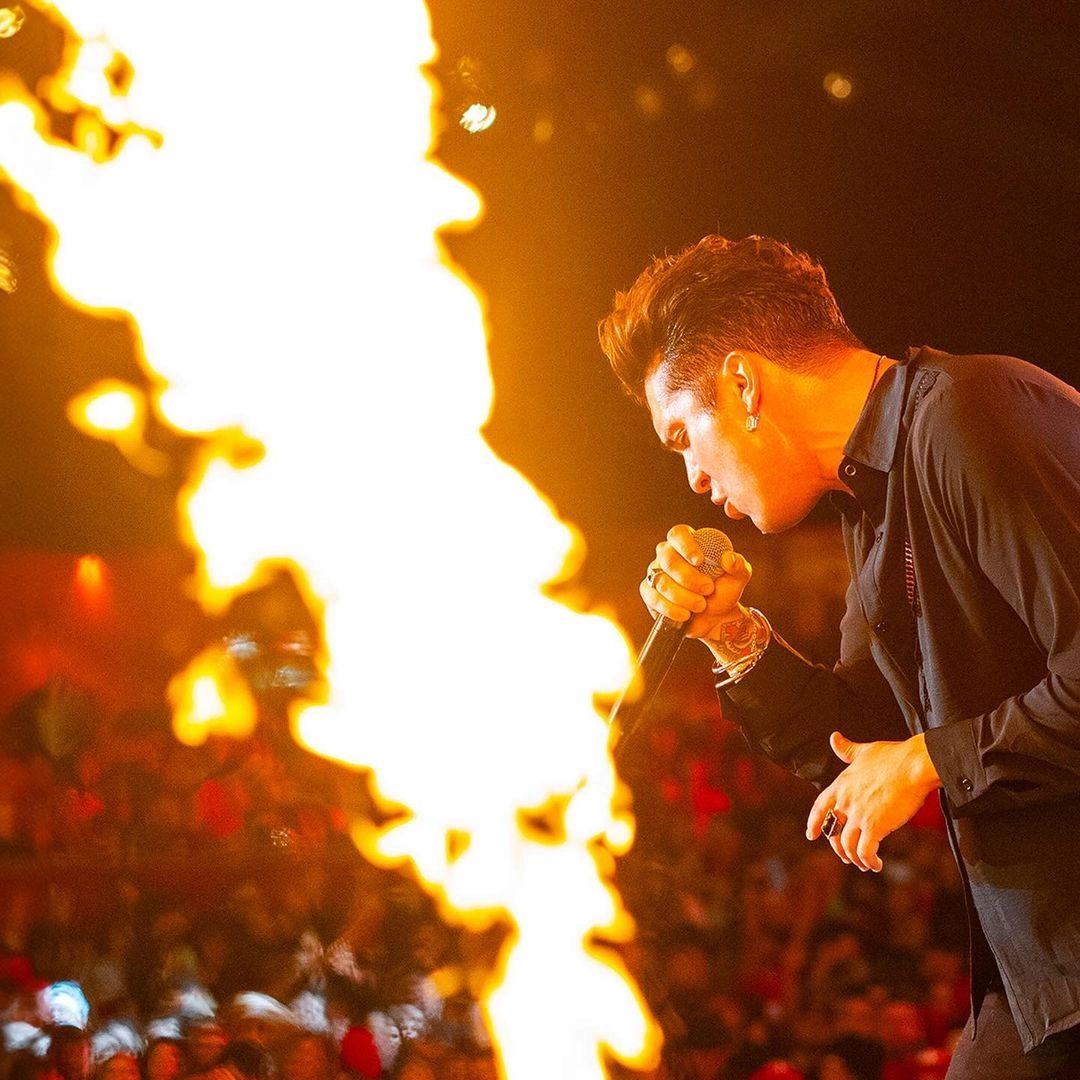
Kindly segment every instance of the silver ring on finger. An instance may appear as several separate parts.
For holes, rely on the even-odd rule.
[[[646,580],[649,585],[655,588],[656,577],[663,572],[660,566],[653,565],[648,568],[646,575]]]
[[[821,832],[826,838],[830,839],[842,830],[845,823],[841,816],[831,809],[826,814],[821,826]]]

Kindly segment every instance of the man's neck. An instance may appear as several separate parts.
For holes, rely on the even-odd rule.
[[[777,369],[773,373],[779,376],[781,399],[787,402],[786,409],[790,414],[790,430],[805,452],[816,461],[823,490],[844,490],[838,471],[846,446],[872,390],[883,374],[896,361],[864,349],[851,349],[831,358],[828,367],[809,374]]]

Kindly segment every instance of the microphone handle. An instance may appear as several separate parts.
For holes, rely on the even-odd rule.
[[[636,728],[639,721],[646,712],[669,669],[685,637],[686,624],[658,615],[638,655],[633,676],[616,701],[609,714],[608,723],[614,732],[613,755],[617,760],[622,747]],[[628,692],[638,684],[639,678],[643,682],[640,695],[631,702],[627,701]]]
[[[634,675],[623,690],[609,714],[609,725],[615,732],[613,740],[613,757],[618,759],[623,746],[650,705],[686,635],[686,624],[672,620],[664,616],[657,616],[649,634],[638,655]],[[722,560],[724,554],[733,550],[730,539],[718,529],[705,528],[691,530],[705,557],[701,569],[715,579],[724,574]],[[628,692],[642,683],[640,696],[631,703],[626,701]]]

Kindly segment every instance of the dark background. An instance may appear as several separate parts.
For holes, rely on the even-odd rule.
[[[436,147],[440,161],[480,189],[488,209],[476,229],[449,238],[450,249],[488,298],[496,401],[487,434],[494,449],[529,476],[584,533],[590,551],[580,581],[592,600],[632,591],[654,544],[675,521],[719,525],[743,548],[798,541],[760,541],[689,495],[679,460],[658,450],[645,414],[622,397],[596,343],[596,322],[653,255],[679,249],[708,232],[774,234],[822,260],[851,325],[870,348],[899,356],[909,344],[1018,354],[1076,383],[1079,359],[1073,338],[1080,313],[1080,72],[1077,4],[1041,2],[951,4],[942,0],[823,0],[817,3],[644,0],[432,0],[429,9],[440,54],[432,70],[443,91],[445,126]],[[17,262],[19,289],[0,295],[0,348],[5,379],[0,401],[0,546],[79,552],[120,550],[173,542],[173,497],[179,475],[154,481],[135,472],[114,449],[71,431],[62,413],[66,400],[102,374],[138,378],[124,319],[105,322],[70,310],[46,290],[41,266],[46,236],[0,185],[0,247]],[[0,44],[0,66],[47,68],[57,44],[49,29],[29,19],[21,35]],[[488,131],[469,135],[456,122],[456,109],[475,96],[496,106],[498,119]],[[839,102],[823,86],[829,71],[851,79],[853,94]],[[678,76],[665,59],[674,44],[693,54],[694,67]],[[657,106],[651,115],[640,107],[643,86]],[[534,136],[539,120],[550,122],[550,140]]]
[[[448,108],[462,95],[460,70],[479,71],[500,114],[490,130],[473,136],[452,126],[439,144],[443,161],[478,185],[489,205],[484,223],[451,246],[491,299],[496,404],[488,435],[493,445],[550,493],[564,514],[583,525],[591,549],[585,575],[604,593],[622,576],[636,582],[656,540],[676,521],[720,526],[742,547],[789,541],[758,541],[749,523],[728,523],[687,488],[680,460],[659,450],[645,414],[622,397],[596,344],[596,322],[652,256],[676,250],[709,232],[774,235],[808,251],[823,262],[849,322],[870,348],[898,356],[910,345],[1019,354],[1075,383],[1080,359],[1074,339],[1080,308],[1080,57],[1077,5],[1037,3],[947,3],[940,0],[789,2],[598,2],[575,0],[506,5],[435,0],[431,8]],[[675,76],[664,57],[676,42],[697,57],[689,77]],[[650,85],[663,103],[659,116],[645,117],[635,104],[635,88]],[[823,88],[828,72],[844,73],[854,85],[850,98],[839,102]],[[532,138],[535,117],[553,117],[553,137],[544,145]],[[694,103],[703,83],[715,92],[706,108]]]

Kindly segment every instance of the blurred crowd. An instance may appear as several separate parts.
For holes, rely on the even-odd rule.
[[[379,814],[360,774],[301,751],[272,718],[247,739],[210,739],[200,748],[177,744],[164,714],[140,712],[109,717],[69,687],[52,684],[19,704],[4,731],[0,755],[0,1080],[321,1080],[348,1077],[479,1080],[497,1075],[497,1057],[477,1004],[508,931],[502,924],[480,933],[445,926],[426,893],[406,875],[367,864],[349,840],[349,821]],[[634,796],[637,841],[617,862],[616,884],[638,928],[634,942],[618,947],[664,1033],[663,1055],[650,1080],[941,1080],[968,1009],[964,901],[936,803],[887,841],[884,873],[863,876],[802,835],[813,792],[750,752],[738,731],[722,719],[710,686],[674,679],[627,753],[622,773]],[[642,1075],[611,1061],[616,1077]]]
[[[707,683],[661,709],[627,757],[624,771],[635,795],[638,832],[634,848],[620,863],[617,884],[637,922],[637,974],[666,1033],[664,1080],[941,1080],[969,1010],[966,913],[960,882],[936,798],[929,801],[911,823],[885,840],[882,874],[864,874],[841,863],[824,843],[806,841],[805,821],[816,791],[751,752],[740,730],[718,718],[716,698]]]

